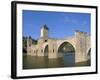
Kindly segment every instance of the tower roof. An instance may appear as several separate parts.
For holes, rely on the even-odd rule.
[[[41,28],[43,28],[48,30],[49,29],[46,24]]]

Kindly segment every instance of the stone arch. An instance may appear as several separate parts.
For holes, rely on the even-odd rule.
[[[69,66],[74,66],[75,64],[75,50],[74,46],[70,43],[66,41],[67,42],[64,42],[59,46],[58,51],[58,55],[62,56],[64,64],[64,65]]]
[[[87,54],[87,59],[90,60],[91,60],[91,56],[90,58],[91,54],[91,48],[89,48]]]
[[[74,51],[75,53],[75,48],[70,42],[66,41],[65,41],[61,43],[58,48],[58,52],[62,51],[61,48],[63,48],[66,44],[66,47],[71,47],[69,50],[69,52]]]
[[[67,39],[57,40],[57,50],[59,48],[62,43],[67,42],[71,44],[74,48],[76,51],[76,42],[75,38],[69,38]]]
[[[49,50],[48,45],[46,45],[44,49],[44,56],[48,56]]]

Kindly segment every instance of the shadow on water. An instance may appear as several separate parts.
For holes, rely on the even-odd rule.
[[[23,55],[23,69],[33,69],[46,68],[52,68],[65,67],[69,67],[82,66],[90,66],[90,61],[78,63],[75,64],[75,54],[71,53],[66,53],[68,54],[64,54],[62,58],[52,59],[48,59],[48,57],[44,56],[46,57],[41,57],[33,56]]]
[[[28,56],[24,55],[23,60],[23,69],[34,69],[39,68],[37,69],[42,68],[52,68],[59,67],[63,67],[63,62],[61,58],[57,59],[49,59],[46,57],[40,57]]]
[[[75,66],[75,54],[73,53],[64,53],[63,59],[64,65],[64,66],[69,67]]]

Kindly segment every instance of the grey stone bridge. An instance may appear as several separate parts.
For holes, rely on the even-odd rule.
[[[48,37],[48,31],[49,31],[46,25],[45,26],[41,28],[41,36],[39,40],[38,38],[37,44],[33,44],[31,39],[27,39],[27,55],[36,56],[47,56],[48,58],[49,59],[63,57],[63,55],[64,53],[68,54],[65,52],[69,52],[70,55],[70,52],[74,52],[72,53],[75,54],[75,61],[76,63],[79,62],[87,61],[90,57],[91,43],[90,36],[85,32],[75,31],[75,32],[74,36],[63,39],[59,39],[51,38]]]

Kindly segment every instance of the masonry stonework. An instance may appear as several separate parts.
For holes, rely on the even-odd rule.
[[[58,51],[60,46],[65,42],[66,42],[72,45],[75,51],[75,61],[76,63],[79,62],[87,61],[88,59],[88,51],[89,51],[91,47],[90,43],[91,44],[90,36],[85,32],[76,31],[73,37],[69,37],[64,39],[61,39],[49,38],[49,29],[45,24],[41,29],[40,39],[37,40],[37,44],[33,44],[31,39],[27,39],[27,55],[36,56],[47,56],[48,58],[49,59],[63,57],[63,54],[60,54]]]

